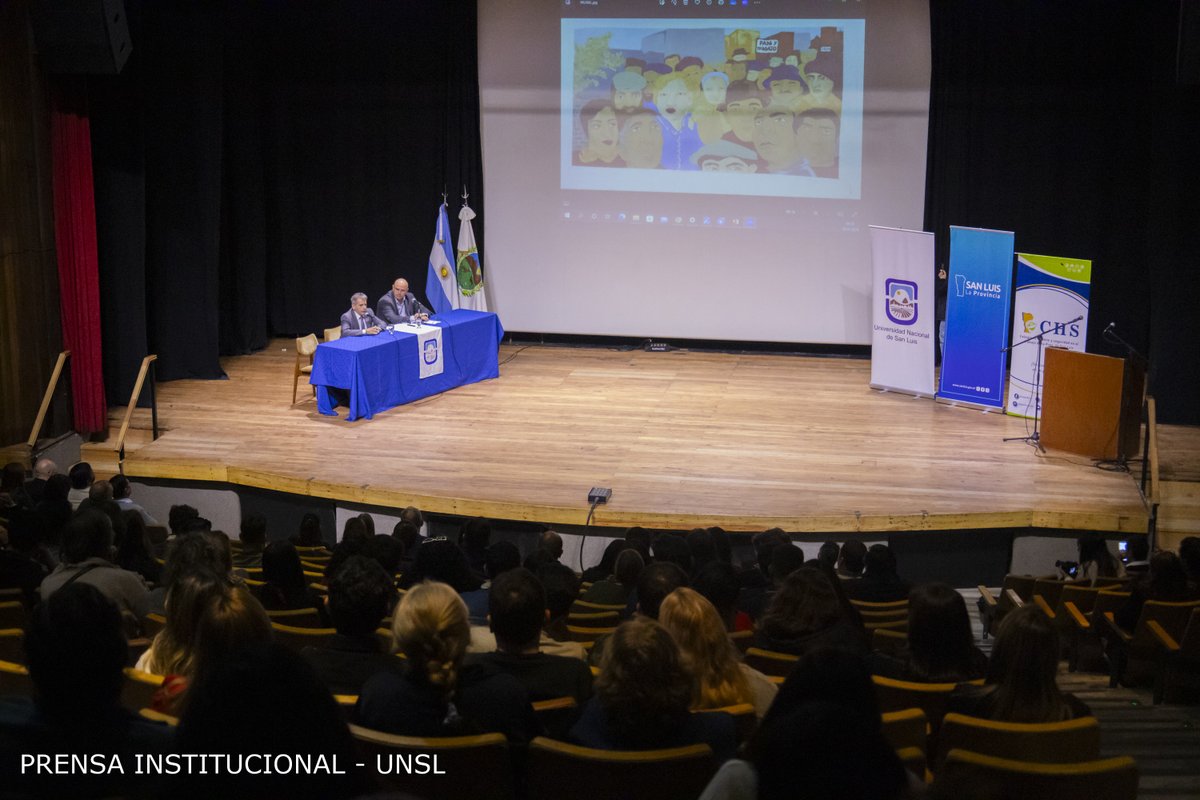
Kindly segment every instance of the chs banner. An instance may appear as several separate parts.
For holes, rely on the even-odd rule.
[[[1009,318],[1011,308],[1014,234],[1009,232],[951,226],[950,232],[950,255],[945,348],[937,398],[999,409],[1003,407],[1002,393],[1005,376]]]
[[[1013,345],[1043,333],[1044,348],[1055,347],[1081,352],[1085,350],[1092,261],[1018,253],[1016,283],[1011,338]],[[1041,372],[1045,363],[1044,350],[1039,362],[1037,341],[1032,340],[1013,348],[1010,366],[1008,396],[1005,407],[1008,414],[1029,418],[1040,417],[1041,387],[1044,382]]]

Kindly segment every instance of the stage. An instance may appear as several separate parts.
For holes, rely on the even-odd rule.
[[[613,501],[596,509],[592,525],[686,529],[712,525],[745,532],[777,526],[794,533],[840,533],[1025,527],[1145,532],[1149,517],[1133,475],[1097,469],[1088,459],[1001,440],[1027,433],[1026,420],[870,389],[868,360],[680,351],[664,353],[556,346],[501,346],[500,378],[459,388],[352,423],[320,415],[303,377],[296,406],[290,405],[295,341],[278,340],[262,353],[223,360],[228,381],[177,381],[158,385],[160,439],[150,442],[148,409],[134,414],[140,440],[127,443],[126,474],[133,477],[211,481],[383,507],[415,506],[431,512],[572,525],[585,523],[589,487],[611,487]]]

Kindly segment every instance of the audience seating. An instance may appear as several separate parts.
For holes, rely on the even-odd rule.
[[[883,612],[896,613],[902,611],[907,614],[908,608],[908,600],[904,599],[893,601],[879,602],[858,600],[850,598],[850,604],[861,612]]]
[[[266,612],[271,621],[295,627],[318,628],[322,627],[322,620],[316,608],[309,608],[278,610],[267,610]]]
[[[124,669],[125,679],[121,692],[121,704],[127,709],[135,712],[151,706],[155,694],[161,687],[164,677],[132,668]]]
[[[792,670],[800,658],[795,655],[767,650],[755,647],[749,647],[745,652],[745,664],[769,676],[786,677]]]
[[[1193,611],[1200,608],[1200,601],[1172,602],[1148,600],[1144,604],[1139,618],[1132,632],[1125,631],[1115,622],[1113,612],[1106,612],[1103,616],[1103,637],[1110,643],[1110,687],[1116,687],[1119,682],[1129,677],[1131,661],[1151,662],[1158,654],[1159,631],[1176,641],[1182,637]],[[1151,624],[1157,627],[1157,631],[1151,629]]]
[[[148,638],[153,639],[156,634],[165,627],[166,620],[164,614],[151,613],[143,617],[140,624],[143,635]]]
[[[617,604],[602,604],[589,602],[577,599],[572,605],[570,609],[570,613],[616,612],[618,615],[623,614],[627,607],[625,603]]]
[[[877,628],[872,631],[872,649],[877,652],[888,655],[894,655],[903,651],[908,645],[907,631],[903,631],[884,628]]]
[[[303,337],[299,337],[295,340],[296,352],[296,359],[294,368],[292,405],[295,405],[299,376],[304,375],[310,375],[312,371],[312,361],[318,342],[315,333]],[[315,385],[313,391],[315,397]]]
[[[357,694],[334,694],[333,696],[348,723],[354,723],[354,714],[359,697]]]
[[[929,777],[927,765],[927,756],[924,751],[916,747],[905,747],[896,750],[896,754],[906,769],[923,782],[927,781]]]
[[[565,738],[571,727],[579,717],[580,711],[578,704],[574,697],[566,696],[535,701],[531,704],[543,730],[552,736]]]
[[[127,649],[126,666],[133,666],[149,648],[152,643],[152,639],[145,637],[140,637],[127,640]]]
[[[948,752],[955,749],[966,750],[996,757],[1042,763],[1068,763],[1090,761],[1100,759],[1100,729],[1098,720],[1093,716],[1051,723],[1021,723],[1001,722],[970,717],[951,712],[944,717],[938,738],[938,752],[934,762],[935,768],[944,761]]]
[[[34,692],[34,686],[27,668],[20,664],[7,661],[0,661],[0,697],[12,695],[27,697],[32,697]]]
[[[607,627],[582,626],[567,624],[567,631],[570,641],[585,643],[593,643],[600,638],[610,635],[616,631],[616,626]]]
[[[1156,641],[1154,699],[1155,704],[1164,702],[1168,693],[1183,689],[1194,691],[1200,687],[1200,609],[1194,609],[1191,613],[1186,627],[1180,637],[1174,637],[1155,621],[1148,625]]]
[[[1094,643],[1098,648],[1100,640],[1097,632],[1098,622],[1105,614],[1117,611],[1130,597],[1130,592],[1121,591],[1111,588],[1105,588],[1096,593],[1092,601],[1092,610],[1085,614],[1073,603],[1064,605],[1070,617],[1071,625],[1067,639],[1068,669],[1073,672],[1081,667],[1081,654],[1087,642]]]
[[[742,703],[716,708],[695,709],[692,713],[726,713],[733,717],[739,743],[747,741],[754,732],[758,722],[755,711],[755,707],[749,703]]]
[[[19,628],[0,629],[0,660],[14,663],[23,664],[25,660],[23,641],[24,631]]]
[[[1074,582],[1058,578],[1046,577],[1040,577],[1035,580],[1031,595],[1026,602],[1038,602],[1038,597],[1042,598],[1040,605],[1046,605],[1052,608],[1056,607],[1060,597],[1065,587]]]
[[[1000,758],[957,749],[949,752],[939,776],[952,777],[962,785],[1004,790],[1002,796],[1033,800],[1133,800],[1137,797],[1138,771],[1133,758],[1121,757],[1066,764],[1049,764]]]
[[[373,770],[380,759],[388,769],[380,770],[382,779],[389,789],[431,800],[460,800],[464,798],[512,798],[514,781],[507,742],[503,734],[493,733],[474,736],[435,738],[410,737],[388,734],[351,724],[349,728],[365,761]],[[430,757],[436,757],[436,767],[440,774],[410,774],[393,761],[394,757],[412,758],[422,755],[431,771],[434,764]]]
[[[1034,576],[1008,574],[1004,579],[999,598],[995,597],[989,588],[982,585],[978,587],[980,593],[979,608],[984,640],[991,634],[995,626],[1007,612],[1018,605],[1013,596],[1023,602],[1028,602],[1032,599],[1033,588],[1036,580]]]
[[[879,630],[885,630],[900,633],[907,633],[908,624],[907,615],[904,619],[881,621],[874,621],[864,618],[863,623],[864,629],[873,635],[874,631]]]
[[[143,708],[138,710],[138,715],[143,718],[151,721],[160,722],[172,727],[177,727],[179,723],[179,718],[150,708]]]
[[[6,600],[0,603],[0,629],[23,629],[26,627],[27,619],[26,609],[23,601],[17,599],[15,600]]]
[[[567,616],[567,622],[568,626],[588,628],[614,628],[620,623],[619,614],[615,611],[585,612],[578,612],[570,611]]]
[[[883,734],[890,744],[898,751],[904,748],[914,747],[927,754],[929,725],[925,712],[919,708],[910,708],[905,710],[885,712],[881,716]]]
[[[379,642],[383,652],[388,653],[392,651],[394,644],[393,634],[389,623],[387,627],[381,627],[376,629],[376,637]]]
[[[948,699],[958,685],[954,683],[924,683],[904,681],[873,674],[872,679],[875,685],[881,712],[899,711],[914,708],[921,708],[928,719],[931,745],[939,731]],[[982,684],[982,680],[970,683]]]
[[[754,630],[731,631],[728,635],[731,641],[738,650],[744,655],[747,650],[754,644]]]
[[[620,798],[624,800],[693,800],[701,793],[714,773],[716,766],[711,749],[703,744],[671,749],[642,751],[616,751],[587,748],[538,737],[529,745],[526,784],[530,800],[559,800],[570,797]]]
[[[324,647],[331,637],[337,634],[334,628],[318,628],[302,627],[283,624],[272,620],[271,625],[275,640],[294,650],[298,651],[308,646]]]

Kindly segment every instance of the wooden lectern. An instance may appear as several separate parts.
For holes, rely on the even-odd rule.
[[[1044,383],[1042,399],[1040,440],[1044,446],[1103,460],[1127,459],[1137,456],[1140,440],[1141,409],[1144,398],[1145,370],[1135,359],[1124,359],[1048,347],[1045,353]]]

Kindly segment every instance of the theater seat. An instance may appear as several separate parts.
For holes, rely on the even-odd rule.
[[[460,800],[464,798],[493,798],[508,800],[513,797],[513,777],[507,742],[503,734],[493,733],[474,736],[435,738],[398,736],[353,725],[349,725],[363,760],[371,772],[380,774],[380,779],[390,789],[428,800]],[[411,765],[408,773],[399,764],[400,759]],[[419,774],[422,769],[430,771]]]
[[[1017,797],[1026,800],[1137,800],[1138,770],[1132,757],[1121,757],[1065,764],[1047,764],[1000,758],[956,749],[949,752],[939,778],[944,776],[957,784],[977,787],[986,797],[989,789],[999,793],[994,796]]]
[[[1048,723],[1014,723],[979,719],[950,712],[944,717],[938,740],[938,755],[934,762],[935,766],[943,762],[949,750],[960,749],[996,757],[1043,763],[1065,763],[1089,761],[1100,758],[1100,727],[1096,717],[1084,717],[1072,720]]]
[[[587,748],[539,737],[529,744],[526,782],[529,799],[534,800],[561,800],[572,797],[617,798],[624,800],[695,800],[715,772],[716,766],[711,749],[703,744],[660,750],[636,751],[616,751]]]

